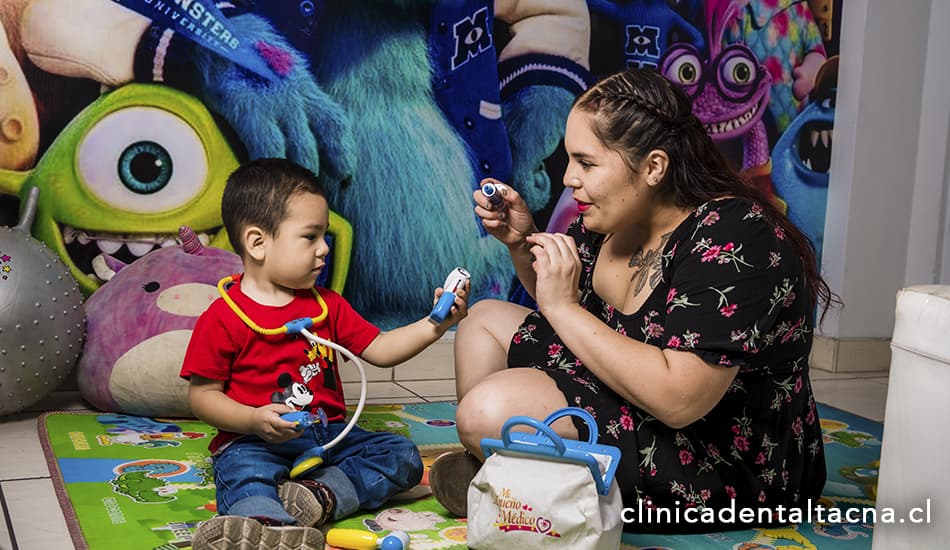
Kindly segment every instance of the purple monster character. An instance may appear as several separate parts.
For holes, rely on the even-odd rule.
[[[172,246],[152,251],[129,266],[107,254],[104,259],[116,275],[92,295],[85,304],[87,320],[87,337],[78,368],[79,389],[86,400],[101,410],[145,416],[192,417],[187,397],[187,382],[179,377],[180,368],[196,319],[218,296],[216,285],[221,278],[242,271],[241,258],[232,252],[203,245],[189,227],[179,229],[181,246]]]
[[[692,45],[685,43],[674,44],[665,53],[660,63],[660,70],[666,78],[683,89],[693,100],[693,111],[704,125],[708,134],[721,145],[730,140],[740,139],[742,147],[741,171],[763,189],[770,196],[775,197],[770,178],[771,166],[768,139],[762,116],[766,111],[770,96],[771,76],[749,48],[740,43],[723,46],[723,39],[726,23],[735,19],[738,6],[731,0],[708,0],[706,7],[709,36],[709,57],[704,56]]]

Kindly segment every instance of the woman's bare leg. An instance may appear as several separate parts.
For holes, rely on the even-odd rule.
[[[522,415],[542,420],[554,411],[568,406],[566,399],[551,378],[541,371],[530,368],[514,368],[493,373],[471,389],[459,403],[456,413],[457,428],[461,442],[469,452],[480,459],[484,456],[479,445],[483,437],[500,438],[501,427],[511,416]],[[560,436],[577,440],[578,432],[569,418],[563,418],[554,422],[552,426]],[[514,431],[533,431],[529,426]]]
[[[461,400],[474,387],[493,373],[506,370],[509,343],[515,332],[525,317],[531,310],[517,304],[495,300],[483,300],[473,305],[467,317],[461,321],[456,332],[454,348],[457,399]]]

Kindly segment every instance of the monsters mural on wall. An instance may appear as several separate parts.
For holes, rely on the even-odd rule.
[[[484,175],[508,181],[525,196],[542,226],[561,230],[576,214],[572,201],[564,201],[556,159],[570,102],[597,76],[632,65],[654,66],[695,94],[697,113],[737,167],[774,192],[820,250],[828,180],[826,167],[833,119],[833,91],[814,90],[816,68],[836,47],[836,0],[587,0],[370,0],[356,3],[286,0],[221,2],[223,21],[276,76],[266,79],[186,37],[183,24],[154,21],[131,8],[163,9],[186,18],[194,5],[213,6],[211,0],[152,2],[125,0],[4,0],[0,12],[6,42],[0,40],[0,64],[12,78],[12,87],[0,131],[0,210],[13,220],[20,197],[30,185],[43,189],[33,233],[61,256],[88,297],[112,275],[105,254],[127,262],[175,242],[179,226],[188,225],[209,245],[229,248],[220,228],[219,200],[226,175],[245,157],[287,156],[317,172],[329,190],[335,266],[326,285],[340,291],[371,320],[385,327],[421,318],[431,304],[431,290],[458,264],[472,272],[475,298],[509,298],[514,277],[505,248],[485,234],[473,213],[472,191]],[[200,29],[203,21],[193,17],[187,23]]]
[[[355,245],[345,296],[369,318],[385,327],[421,318],[431,298],[428,288],[439,284],[453,267],[464,264],[473,277],[474,298],[507,297],[514,275],[505,248],[485,235],[472,212],[472,193],[483,176],[499,177],[518,187],[536,209],[547,204],[551,184],[541,162],[558,146],[572,99],[585,86],[588,36],[585,6],[574,1],[544,2],[365,2],[347,6],[326,2],[281,2],[237,3],[223,12],[238,34],[259,47],[281,78],[270,83],[165,27],[149,21],[108,0],[78,0],[67,9],[53,0],[35,0],[27,15],[43,38],[29,54],[39,65],[61,73],[97,62],[97,70],[85,73],[113,85],[134,80],[158,80],[190,91],[227,122],[251,156],[286,156],[321,173],[332,205],[354,225]],[[96,59],[102,45],[87,43],[100,38],[79,37],[62,19],[93,19],[110,42],[111,60]],[[508,27],[507,45],[496,53],[493,34],[496,19]],[[67,51],[83,60],[68,67],[48,51]]]

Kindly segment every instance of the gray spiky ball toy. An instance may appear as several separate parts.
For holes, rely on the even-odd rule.
[[[76,364],[82,349],[85,327],[83,298],[76,282],[63,263],[41,242],[31,237],[30,230],[35,212],[39,190],[33,187],[28,195],[19,224],[14,227],[0,227],[0,416],[17,412],[35,403],[57,388]]]

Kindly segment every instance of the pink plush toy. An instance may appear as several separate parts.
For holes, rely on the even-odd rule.
[[[222,277],[243,271],[240,258],[232,252],[203,245],[191,228],[182,227],[179,232],[181,245],[162,248],[149,253],[129,266],[108,255],[105,261],[117,274],[86,301],[87,338],[78,369],[79,388],[84,398],[100,410],[147,416],[192,417],[187,397],[187,382],[178,377],[182,360],[197,318],[218,296],[216,284]]]

